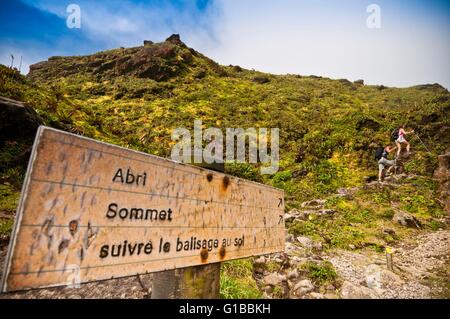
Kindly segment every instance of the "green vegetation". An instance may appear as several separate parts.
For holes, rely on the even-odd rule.
[[[337,274],[332,264],[328,261],[324,261],[319,263],[315,262],[307,262],[301,265],[301,269],[306,271],[309,278],[317,284],[319,285],[330,284],[336,285],[338,278]]]
[[[8,237],[11,233],[14,222],[13,216],[12,216],[17,207],[20,195],[19,191],[9,184],[9,182],[4,182],[4,184],[0,184],[0,239],[3,237]]]
[[[242,177],[270,184],[284,189],[288,200],[301,201],[330,194],[342,187],[361,186],[367,176],[376,175],[372,144],[388,144],[391,129],[403,122],[416,130],[434,154],[429,155],[417,140],[412,141],[416,155],[405,167],[408,172],[430,176],[436,164],[436,156],[450,140],[439,128],[449,125],[450,93],[438,85],[428,85],[401,89],[365,85],[319,77],[306,77],[295,75],[271,75],[230,66],[220,66],[200,54],[181,45],[165,43],[152,46],[107,51],[84,57],[55,58],[34,69],[27,79],[5,67],[0,67],[0,94],[27,102],[35,108],[48,125],[126,147],[165,157],[170,156],[172,130],[180,126],[192,129],[194,119],[201,119],[205,127],[214,126],[223,129],[227,127],[280,127],[280,171],[272,176],[261,176],[257,165],[226,163],[227,171]],[[145,54],[154,54],[163,66],[154,73],[147,73],[123,62],[136,56],[146,59]],[[169,72],[166,65],[171,65],[175,70]],[[254,79],[265,77],[265,82]]]
[[[4,220],[0,219],[0,238],[4,236],[7,237],[11,234],[12,228],[15,220],[9,219]]]
[[[252,276],[253,272],[253,268],[252,259],[240,259],[238,260],[234,260],[222,263],[220,282],[220,297],[226,299],[250,299],[261,298],[262,295],[257,286],[255,281]]]
[[[424,225],[432,230],[436,230],[445,226],[437,220],[446,216],[437,198],[436,193],[437,186],[436,182],[424,177],[418,177],[407,181],[403,181],[397,188],[379,187],[358,190],[351,199],[347,199],[335,196],[329,197],[326,203],[327,208],[337,210],[332,219],[326,216],[318,216],[290,225],[290,231],[297,235],[306,235],[312,238],[326,243],[325,248],[348,248],[350,244],[358,248],[368,247],[377,251],[382,251],[386,244],[393,244],[401,239],[406,240],[414,237],[418,230],[404,227],[394,223],[392,219],[397,209],[411,214],[421,221]],[[394,236],[383,233],[386,228],[393,229],[396,235]]]
[[[0,184],[0,206],[2,211],[10,212],[14,212],[17,206],[19,198],[19,194],[11,185],[5,184]]]

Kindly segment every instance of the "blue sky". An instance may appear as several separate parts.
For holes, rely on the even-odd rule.
[[[306,75],[314,74],[333,78],[362,79],[369,84],[381,84],[401,87],[426,83],[439,83],[450,89],[450,1],[388,0],[276,0],[210,0],[174,1],[152,0],[105,1],[83,0],[10,0],[3,1],[0,13],[0,63],[9,65],[13,53],[17,68],[22,55],[22,72],[27,74],[29,65],[44,60],[53,55],[79,55],[122,46],[127,47],[140,45],[144,39],[161,41],[173,33],[179,33],[185,43],[222,64],[232,64],[278,74],[291,73]],[[81,11],[81,29],[69,29],[66,25],[67,14],[66,9],[70,3],[79,4]],[[381,28],[372,29],[367,27],[366,21],[370,14],[366,10],[370,4],[376,4],[380,7]]]

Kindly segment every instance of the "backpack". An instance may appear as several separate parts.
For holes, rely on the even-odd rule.
[[[376,149],[374,157],[376,160],[380,160],[384,151],[384,148],[382,147],[380,147]]]
[[[399,129],[394,129],[391,134],[391,137],[392,141],[396,141],[399,137]]]

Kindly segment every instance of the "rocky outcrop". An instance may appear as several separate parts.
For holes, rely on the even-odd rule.
[[[179,34],[172,34],[172,35],[168,37],[165,41],[176,45],[184,46],[186,45],[182,42]]]
[[[320,216],[327,216],[332,217],[337,211],[333,209],[326,209],[325,206],[326,201],[321,199],[314,199],[309,201],[301,203],[301,210],[295,208],[290,210],[289,212],[285,213],[284,218],[286,222],[304,221],[309,219],[311,215]],[[336,196],[342,197],[346,197],[351,195],[343,195],[337,194]]]
[[[446,150],[444,154],[438,156],[438,166],[434,173],[434,177],[438,180],[440,185],[439,190],[440,194],[440,198],[445,208],[446,212],[450,215],[450,145]]]
[[[179,34],[173,34],[163,42],[159,43],[154,43],[149,40],[144,40],[143,46],[128,48],[123,48],[100,52],[87,56],[51,57],[46,61],[37,63],[30,66],[29,78],[35,81],[50,81],[62,77],[66,77],[75,74],[84,74],[92,76],[98,79],[113,79],[120,76],[127,76],[150,79],[160,82],[169,80],[178,76],[188,75],[189,71],[196,72],[200,70],[206,70],[202,73],[206,76],[206,71],[222,76],[226,73],[222,67],[216,63],[192,49],[187,47],[181,40]],[[197,55],[200,59],[193,59]]]
[[[293,289],[293,293],[297,296],[299,297],[304,295],[314,290],[315,287],[311,281],[312,280],[307,279],[303,279],[296,283]]]
[[[406,227],[415,228],[421,228],[421,226],[420,221],[413,216],[404,212],[399,211],[394,214],[392,221]]]
[[[286,280],[286,277],[280,274],[276,273],[271,273],[269,274],[263,278],[264,285],[265,284],[271,286],[275,286],[279,285],[284,281]]]
[[[270,79],[266,76],[257,76],[253,78],[252,81],[259,84],[264,84],[270,82]]]
[[[356,285],[348,281],[345,281],[342,285],[341,294],[343,299],[378,299],[379,297],[375,291],[367,287],[362,286],[360,285]]]
[[[43,124],[42,120],[32,107],[22,102],[3,97],[0,97],[0,150],[2,150],[2,155],[0,158],[0,170],[18,166],[26,168],[31,151],[32,146],[38,127]],[[7,152],[8,145],[14,145],[14,152]]]
[[[22,102],[3,97],[0,97],[0,144],[2,144],[8,140],[33,140],[38,127],[43,124],[42,120],[33,108]]]
[[[0,148],[2,152],[0,159],[0,172],[4,172],[11,168],[16,168],[26,169],[31,153],[33,143],[38,127],[43,124],[43,121],[32,107],[22,102],[3,97],[0,97]],[[19,188],[20,185],[16,179],[8,179],[6,180]]]

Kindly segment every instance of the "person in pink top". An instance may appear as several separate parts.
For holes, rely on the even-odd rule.
[[[398,137],[396,141],[395,140],[397,147],[397,157],[399,157],[401,152],[401,145],[402,143],[406,144],[407,155],[409,155],[410,151],[410,144],[405,138],[405,136],[414,132],[414,130],[408,131],[407,132],[402,124],[399,128]]]

